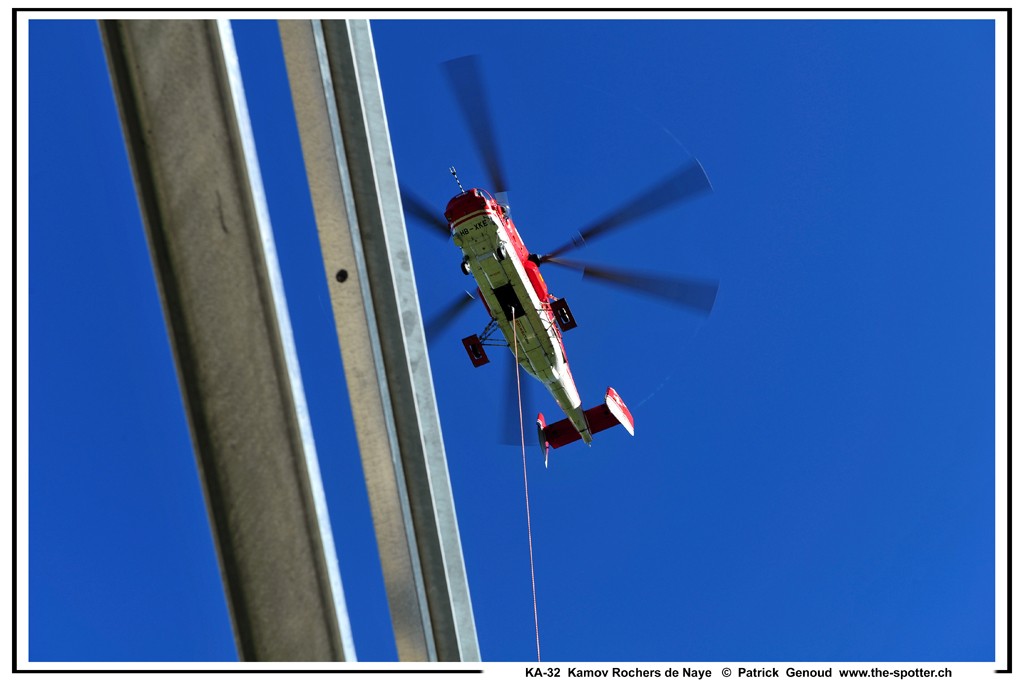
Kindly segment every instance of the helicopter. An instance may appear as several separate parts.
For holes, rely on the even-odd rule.
[[[539,268],[547,263],[583,272],[583,277],[629,288],[708,315],[718,294],[718,282],[696,279],[653,276],[566,259],[560,256],[602,235],[625,226],[638,219],[712,190],[703,166],[694,157],[652,187],[579,230],[570,241],[544,254],[529,251],[512,219],[490,113],[479,94],[484,81],[479,56],[470,54],[441,64],[474,141],[483,158],[495,193],[479,187],[464,189],[454,166],[448,168],[460,190],[446,205],[443,222],[430,205],[404,186],[400,188],[406,212],[450,239],[462,254],[460,270],[475,280],[477,296],[463,294],[427,326],[428,338],[478,298],[490,317],[483,330],[461,340],[472,366],[481,367],[491,362],[485,348],[495,346],[508,348],[524,371],[544,385],[566,417],[548,425],[542,412],[536,418],[538,440],[547,464],[550,450],[580,441],[590,445],[595,434],[620,425],[633,436],[635,419],[613,387],[608,387],[602,403],[584,410],[569,364],[563,335],[578,326],[566,299],[551,294]]]

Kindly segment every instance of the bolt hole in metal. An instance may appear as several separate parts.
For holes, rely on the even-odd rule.
[[[345,282],[348,278],[348,273],[346,269],[341,269],[336,272],[335,279],[340,283]]]

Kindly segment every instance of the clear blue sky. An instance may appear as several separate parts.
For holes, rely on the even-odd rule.
[[[994,26],[982,21],[374,21],[373,25],[399,179],[441,210],[457,189],[446,169],[453,163],[468,186],[487,182],[437,64],[471,52],[483,57],[517,225],[528,247],[542,252],[696,155],[716,191],[589,244],[582,256],[595,262],[720,280],[718,303],[707,319],[550,269],[544,274],[553,292],[567,298],[581,326],[566,335],[567,352],[585,404],[597,404],[609,384],[620,392],[636,418],[636,437],[615,430],[555,452],[548,471],[529,437],[529,473],[542,652],[547,660],[992,660],[994,656]],[[187,427],[96,23],[33,21],[29,32],[30,652],[31,660],[230,660],[236,657]],[[235,29],[358,653],[362,660],[394,660],[395,652],[275,23],[241,22]],[[431,358],[482,654],[486,660],[532,660],[535,650],[520,450],[496,444],[504,413],[505,356],[474,370],[458,342],[487,321],[475,306],[431,346]],[[457,249],[410,222],[410,239],[424,316],[440,311],[465,285]],[[552,399],[535,389],[525,415],[558,413]]]

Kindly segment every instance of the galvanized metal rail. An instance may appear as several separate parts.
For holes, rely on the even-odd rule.
[[[231,31],[228,21],[157,21],[100,22],[203,484],[240,657],[244,660],[354,660],[355,656],[316,457]],[[386,585],[398,652],[401,660],[477,661],[479,652],[419,309],[368,21],[282,21],[281,32]]]
[[[354,651],[305,399],[229,23],[225,21],[134,21],[101,21],[101,29],[176,364],[224,582],[239,655],[242,660],[352,660]]]
[[[399,655],[401,660],[479,661],[479,651],[415,282],[368,20],[341,21],[283,21],[279,23],[327,277],[377,537]]]

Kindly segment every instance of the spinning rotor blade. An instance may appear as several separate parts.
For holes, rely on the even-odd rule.
[[[540,258],[542,263],[578,247],[588,239],[592,239],[607,232],[623,227],[640,218],[667,208],[672,205],[681,201],[698,195],[711,189],[711,185],[703,168],[695,158],[652,187],[610,213],[580,231],[577,238],[555,249]]]
[[[492,185],[489,189],[493,192],[502,192],[508,189],[500,161],[492,117],[483,86],[484,80],[479,55],[469,55],[443,62],[442,67],[476,145],[482,156]]]
[[[467,309],[471,303],[475,300],[475,296],[466,291],[446,307],[432,317],[424,326],[425,335],[428,343],[438,334],[445,329],[456,320],[460,313]]]
[[[425,201],[409,190],[404,186],[400,186],[400,191],[403,207],[406,212],[415,217],[422,223],[434,228],[439,235],[446,239],[451,238],[451,232],[448,223]]]
[[[717,281],[670,277],[638,273],[623,270],[597,266],[569,260],[550,258],[547,262],[583,272],[584,279],[591,279],[623,287],[664,299],[674,304],[700,311],[706,315],[711,313],[719,287]]]
[[[535,430],[530,408],[532,401],[532,384],[536,380],[525,371],[516,366],[514,358],[508,354],[512,361],[502,368],[506,376],[505,397],[501,414],[502,428],[500,444],[519,447],[523,440],[524,432],[526,438],[531,438]],[[520,430],[520,402],[520,392],[522,397],[523,421],[524,431]],[[517,369],[519,373],[517,383]]]

